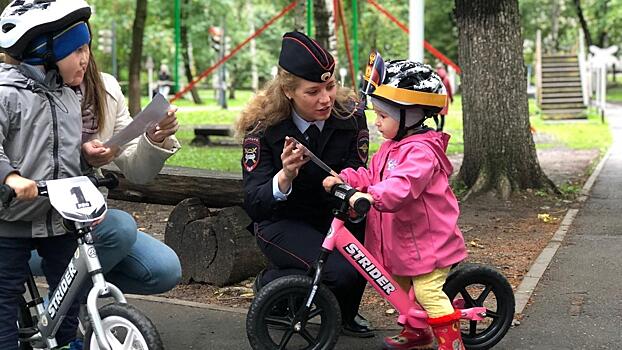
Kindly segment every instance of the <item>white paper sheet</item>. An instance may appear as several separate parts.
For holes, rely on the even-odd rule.
[[[104,143],[104,147],[122,146],[137,137],[146,132],[152,125],[156,124],[165,118],[170,105],[167,99],[162,94],[157,94],[152,100],[133,120],[128,126],[116,134],[113,135],[109,140]]]

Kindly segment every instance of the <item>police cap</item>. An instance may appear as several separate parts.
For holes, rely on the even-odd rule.
[[[324,82],[328,80],[333,76],[335,65],[335,61],[331,54],[314,40],[299,31],[289,32],[284,34],[282,42],[282,46],[279,59],[279,65],[288,72],[306,80],[314,82]]]

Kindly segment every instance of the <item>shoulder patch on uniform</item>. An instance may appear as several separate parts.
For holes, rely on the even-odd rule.
[[[367,129],[363,129],[359,131],[357,138],[357,148],[358,154],[362,162],[367,162],[368,158],[369,148],[369,132]]]
[[[253,135],[249,135],[244,138],[243,145],[243,159],[242,163],[247,172],[250,172],[256,168],[259,163],[260,159],[259,157],[260,153],[260,142],[259,137]]]

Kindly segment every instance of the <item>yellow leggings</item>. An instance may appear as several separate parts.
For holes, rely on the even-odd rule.
[[[449,299],[445,294],[442,289],[449,272],[451,268],[437,269],[427,274],[418,276],[401,276],[393,275],[393,277],[403,290],[408,292],[411,286],[414,286],[415,296],[418,302],[428,314],[428,317],[435,318],[445,316],[453,313],[454,309]]]

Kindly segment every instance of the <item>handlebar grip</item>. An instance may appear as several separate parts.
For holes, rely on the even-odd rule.
[[[353,208],[355,212],[359,215],[364,215],[370,210],[371,206],[371,204],[369,200],[365,198],[360,198],[355,201]]]
[[[1,201],[4,208],[8,208],[13,199],[17,196],[14,190],[9,186],[5,184],[1,184],[3,185],[0,185],[0,201]]]
[[[97,187],[105,187],[109,189],[112,189],[117,187],[119,183],[118,177],[115,174],[111,173],[107,173],[103,178],[89,177],[89,178],[93,184]]]

